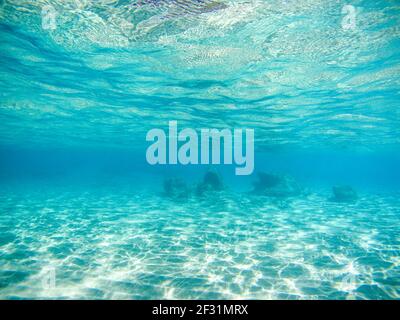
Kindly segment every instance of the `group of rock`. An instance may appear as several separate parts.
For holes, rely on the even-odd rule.
[[[207,171],[200,182],[194,185],[189,185],[183,180],[179,178],[169,178],[164,181],[164,196],[174,199],[186,199],[192,196],[201,197],[224,191],[226,189],[219,174],[214,171]],[[257,176],[257,180],[253,182],[253,189],[249,192],[254,195],[263,196],[274,198],[287,198],[296,197],[305,194],[305,190],[292,176],[272,173],[259,172]],[[358,196],[355,190],[350,186],[345,185],[343,186],[334,186],[332,189],[332,195],[329,199],[330,201],[348,203],[357,202]]]

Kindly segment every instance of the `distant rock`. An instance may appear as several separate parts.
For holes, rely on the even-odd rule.
[[[197,189],[197,195],[202,195],[207,192],[211,192],[220,191],[224,189],[223,183],[221,178],[220,177],[216,172],[210,171],[205,174],[202,182],[198,184]]]
[[[169,178],[164,181],[164,192],[165,196],[176,199],[184,199],[189,197],[190,193],[190,191],[187,185],[182,179],[176,178]]]
[[[258,175],[258,180],[254,184],[253,193],[266,196],[283,198],[288,197],[297,196],[301,194],[303,190],[302,189],[297,182],[293,177],[286,175],[282,175],[269,173],[260,172]]]
[[[282,178],[279,176],[274,174],[270,174],[262,172],[258,172],[258,181],[254,183],[255,189],[255,191],[263,191],[268,188],[272,188],[275,187],[281,182]]]
[[[333,196],[330,201],[341,202],[353,202],[357,201],[358,197],[358,196],[356,192],[351,186],[335,186],[332,188]]]

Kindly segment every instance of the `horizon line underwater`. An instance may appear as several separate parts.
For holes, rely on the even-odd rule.
[[[48,0],[28,1],[0,0],[0,300],[290,300],[400,300],[400,28],[399,8],[393,1],[257,0],[152,0],[134,1]]]

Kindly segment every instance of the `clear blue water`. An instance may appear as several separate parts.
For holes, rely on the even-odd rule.
[[[145,1],[140,7],[133,1],[29,1],[1,0],[0,5],[0,298],[5,299],[208,299],[400,299],[400,5],[395,1],[326,1],[322,0],[286,1],[188,1],[185,6],[172,1]],[[233,166],[151,166],[146,163],[146,131],[157,127],[166,128],[169,120],[177,120],[182,128],[253,128],[255,132],[255,173],[250,176],[235,176]],[[163,192],[164,179],[180,177],[193,189],[209,169],[217,170],[225,188],[199,196],[192,192],[182,199],[167,197]],[[273,196],[251,192],[259,171],[291,175],[303,189],[295,196]],[[332,187],[336,185],[349,185],[359,194],[356,201],[332,202]],[[354,28],[343,27],[343,7],[348,3],[357,9]],[[41,18],[51,10],[57,13],[54,27]],[[45,281],[50,269],[55,281],[50,285]]]

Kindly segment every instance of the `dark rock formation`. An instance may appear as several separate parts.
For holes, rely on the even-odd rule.
[[[258,180],[254,184],[254,188],[253,193],[260,195],[268,196],[273,197],[288,197],[297,196],[302,193],[302,189],[294,178],[286,175],[282,175],[260,172],[258,175]]]
[[[341,202],[355,202],[358,198],[358,196],[355,190],[350,186],[335,186],[332,188],[333,196],[330,201]]]
[[[164,192],[165,196],[176,199],[183,199],[187,198],[190,194],[190,191],[188,187],[184,181],[178,178],[169,178],[164,181]]]
[[[223,190],[224,187],[222,181],[220,177],[216,172],[210,171],[205,174],[202,182],[198,184],[197,189],[197,195],[202,195],[207,192],[211,191],[212,192],[219,191]]]

